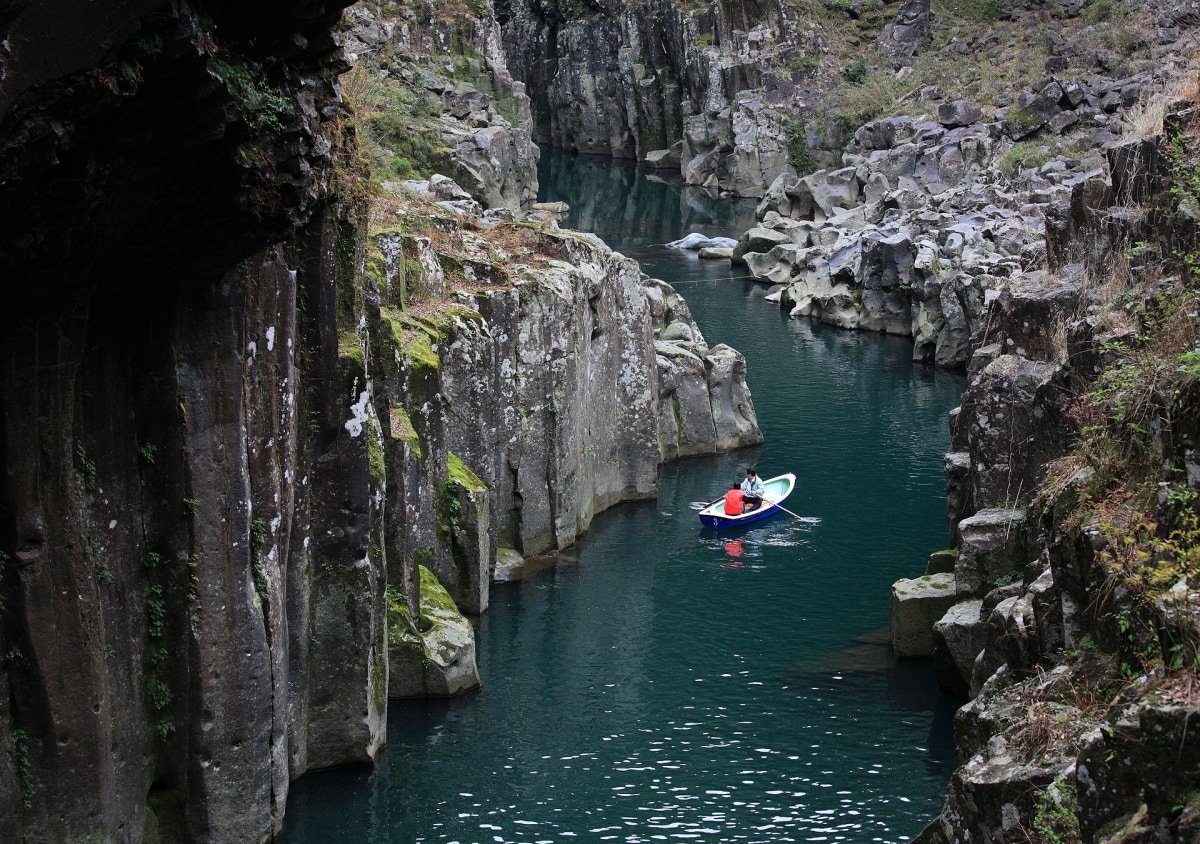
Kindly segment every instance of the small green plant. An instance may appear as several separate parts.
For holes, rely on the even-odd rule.
[[[1094,0],[1082,11],[1082,16],[1086,23],[1093,25],[1120,16],[1124,10],[1112,0]]]
[[[1034,807],[1033,830],[1036,836],[1035,840],[1049,844],[1069,844],[1080,840],[1080,826],[1073,807],[1076,801],[1074,782],[1060,776],[1049,787],[1034,794]]]
[[[161,585],[153,584],[147,587],[146,603],[147,621],[147,633],[152,638],[161,638],[165,631],[165,624],[167,604],[163,596],[163,591]]]
[[[1023,574],[1019,571],[1015,570],[996,579],[994,583],[996,588],[1003,588],[1023,580]]]
[[[863,58],[859,58],[852,63],[844,68],[842,72],[843,78],[849,83],[853,85],[858,85],[865,82],[870,72],[870,70]]]
[[[232,97],[239,116],[252,130],[277,133],[284,129],[284,118],[293,112],[292,101],[281,91],[270,84],[261,69],[251,62],[237,63],[218,59],[213,61],[213,68],[224,83]]]
[[[1053,156],[1049,148],[1034,142],[1023,142],[1015,145],[1001,156],[997,163],[999,169],[1006,177],[1011,178],[1021,170],[1036,169],[1051,160]]]
[[[138,453],[141,460],[145,463],[149,465],[155,464],[157,448],[155,444],[151,443],[146,443],[138,448]]]
[[[187,516],[191,516],[195,514],[198,504],[198,500],[194,498],[183,498],[183,505],[184,511]]]
[[[936,0],[932,4],[933,9],[940,19],[958,20],[978,24],[989,24],[994,23],[1000,19],[1002,12],[1002,0]]]
[[[267,526],[264,520],[259,517],[252,521],[249,534],[251,570],[252,578],[256,592],[261,600],[266,603],[269,593],[268,583],[262,557],[262,550],[268,538]]]
[[[157,734],[161,740],[166,740],[175,730],[174,722],[161,716],[161,713],[168,707],[175,697],[168,685],[156,674],[151,674],[147,680],[146,691],[148,700],[156,716],[154,726]]]
[[[32,798],[36,789],[34,783],[28,747],[28,737],[24,730],[17,729],[12,731],[11,736],[14,752],[14,759],[18,784],[22,797],[24,808],[32,808]]]
[[[715,37],[712,31],[698,34],[695,40],[696,45],[698,48],[705,49],[713,46]]]
[[[816,167],[812,157],[807,134],[807,125],[804,115],[799,115],[787,126],[786,141],[788,153],[788,162],[796,171],[798,175],[805,176],[815,171]]]
[[[89,458],[85,447],[81,441],[76,441],[76,454],[79,464],[79,473],[85,484],[89,488],[95,488],[96,484],[97,472],[96,464]]]
[[[448,479],[441,484],[439,500],[441,519],[438,524],[439,532],[453,539],[458,539],[464,528],[461,519],[462,504],[458,497],[458,484],[452,479]]]
[[[173,699],[173,695],[167,684],[157,677],[153,677],[148,684],[148,694],[152,704],[156,710],[160,710],[166,707]]]
[[[187,573],[188,586],[187,601],[192,602],[197,600],[199,596],[198,591],[199,587],[198,566],[199,557],[194,552],[186,558],[185,565]]]
[[[143,560],[144,567],[152,569],[157,568],[162,561],[161,555],[153,551],[147,551]]]

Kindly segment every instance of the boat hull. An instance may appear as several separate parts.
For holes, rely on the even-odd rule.
[[[758,509],[738,515],[728,515],[723,512],[723,500],[714,503],[698,513],[703,526],[721,529],[729,529],[741,527],[768,518],[784,511],[779,507],[788,497],[794,488],[795,476],[790,472],[764,482],[765,494],[764,505]]]
[[[699,518],[704,526],[717,528],[735,528],[756,522],[781,512],[779,506],[771,505],[763,507],[737,518],[733,518],[725,516],[706,515],[702,514]]]

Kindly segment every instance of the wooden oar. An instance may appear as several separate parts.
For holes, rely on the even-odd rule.
[[[777,507],[784,512],[792,516],[798,520],[804,521],[804,518],[796,514],[788,509],[777,503],[774,503],[773,506]]]

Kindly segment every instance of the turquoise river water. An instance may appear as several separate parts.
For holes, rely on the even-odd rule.
[[[719,200],[617,162],[547,153],[542,160],[542,196],[571,203],[570,227],[593,232],[684,292],[709,344],[725,342],[744,352],[765,445],[717,458],[696,458],[662,467],[658,500],[625,504],[598,516],[588,534],[555,566],[530,579],[496,587],[477,633],[483,691],[447,702],[391,703],[386,756],[376,768],[310,774],[292,786],[284,836],[290,844],[453,842],[905,842],[939,812],[954,759],[951,721],[955,702],[940,693],[926,661],[895,663],[885,644],[891,582],[922,573],[927,554],[947,544],[941,459],[947,448],[946,417],[964,388],[962,377],[911,364],[911,343],[904,339],[840,331],[785,317],[726,261],[704,262],[661,245],[690,231],[736,236],[752,222],[754,202]],[[700,528],[695,509],[721,494],[752,463],[765,478],[790,470],[800,478],[788,506],[803,519],[778,516],[732,536]]]

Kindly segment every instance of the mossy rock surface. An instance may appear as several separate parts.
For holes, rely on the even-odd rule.
[[[488,486],[458,457],[452,453],[447,454],[447,470],[449,479],[461,486],[468,491],[473,493],[485,491]]]
[[[388,636],[391,667],[389,682],[389,697],[443,697],[455,695],[479,687],[480,681],[476,665],[474,631],[470,623],[458,609],[452,598],[431,570],[422,565],[418,567],[420,614],[416,625],[398,593],[388,592]]]

